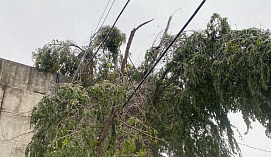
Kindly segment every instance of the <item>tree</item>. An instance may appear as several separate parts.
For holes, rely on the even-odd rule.
[[[39,104],[38,106],[33,109],[30,122],[34,127],[35,133],[26,150],[26,156],[32,157],[41,156],[52,156],[56,157],[71,156],[95,156],[97,148],[101,150],[108,156],[133,155],[145,156],[143,155],[146,154],[145,146],[141,145],[138,149],[135,144],[137,140],[142,142],[144,140],[142,135],[126,126],[120,125],[121,121],[116,121],[115,127],[109,129],[103,133],[103,136],[98,136],[103,124],[110,115],[112,106],[121,103],[125,97],[125,91],[123,87],[115,85],[111,83],[102,83],[87,89],[77,85],[66,85],[58,88],[56,94],[52,96],[45,96]],[[137,119],[129,119],[129,124],[137,123]],[[97,145],[102,139],[103,138],[102,145]],[[138,128],[140,126],[144,128],[142,124],[137,124]],[[108,101],[109,96],[112,100]]]
[[[72,76],[75,72],[77,68],[80,61],[80,59],[81,55],[82,57],[83,49],[69,41],[64,42],[62,41],[54,40],[50,43],[36,50],[36,51],[32,53],[35,64],[34,67],[48,72],[52,72],[54,73],[59,71],[62,75],[68,76]],[[75,45],[76,49],[72,48]]]
[[[106,41],[105,41],[103,45],[101,45],[102,52],[97,58],[99,67],[97,69],[99,72],[97,76],[99,80],[108,79],[109,79],[110,75],[118,70],[119,72],[119,65],[121,61],[120,52],[120,46],[125,43],[126,39],[126,38],[125,34],[121,32],[118,28],[114,27],[111,32],[108,36]],[[99,31],[96,36],[94,40],[94,45],[95,47],[99,47],[107,35],[111,28],[110,26],[103,26]]]
[[[231,30],[226,18],[221,18],[218,14],[214,14],[208,24],[206,29],[200,32],[194,32],[190,35],[185,32],[172,49],[173,53],[170,59],[166,61],[165,68],[160,71],[153,80],[154,84],[150,89],[154,89],[151,96],[157,111],[149,110],[149,116],[152,122],[152,126],[156,128],[158,132],[158,137],[164,137],[168,144],[161,143],[153,147],[158,152],[165,149],[176,156],[231,156],[233,153],[240,152],[238,145],[234,137],[233,127],[228,118],[228,113],[233,112],[241,112],[249,130],[251,120],[258,120],[262,125],[266,127],[266,135],[270,137],[271,126],[270,119],[271,112],[270,107],[270,55],[271,49],[270,32],[254,28],[242,30]],[[157,112],[159,113],[161,118],[157,117]]]
[[[77,154],[81,156],[161,156],[161,152],[167,152],[169,156],[196,156],[200,157],[213,156],[229,157],[241,153],[234,136],[233,127],[227,115],[232,112],[241,112],[249,130],[251,121],[258,120],[266,129],[266,136],[271,138],[271,94],[270,72],[271,64],[271,48],[270,31],[253,28],[241,30],[231,30],[226,18],[221,18],[218,14],[214,14],[204,31],[184,32],[173,45],[163,61],[163,68],[154,71],[139,92],[133,97],[124,110],[120,111],[121,107],[134,88],[134,84],[139,82],[142,76],[159,55],[159,51],[163,50],[172,36],[165,32],[158,46],[153,46],[147,51],[145,61],[137,68],[130,66],[126,66],[127,76],[120,76],[120,65],[113,60],[119,57],[119,45],[114,48],[104,48],[100,58],[107,59],[106,65],[96,71],[97,79],[93,83],[83,87],[78,84],[64,86],[59,88],[55,96],[46,96],[32,112],[31,123],[34,127],[34,135],[26,151],[26,155],[31,157],[38,156],[73,156]],[[109,63],[114,64],[114,70],[110,69]],[[111,73],[104,74],[104,69]],[[98,35],[96,39],[104,39]]]
[[[124,33],[123,33],[116,27],[113,28],[106,41],[101,46],[101,53],[94,57],[93,54],[103,41],[107,34],[111,28],[110,26],[102,26],[99,30],[95,36],[94,42],[87,46],[81,47],[77,45],[70,41],[63,41],[53,40],[51,43],[47,44],[41,48],[38,48],[32,55],[34,62],[34,67],[45,71],[54,73],[59,71],[63,75],[72,77],[75,73],[78,68],[81,59],[84,54],[86,54],[86,64],[88,64],[89,59],[93,58],[91,65],[91,67],[88,67],[87,70],[91,71],[93,77],[93,71],[100,71],[96,79],[102,80],[109,76],[110,70],[113,71],[118,68],[118,58],[120,55],[120,46],[125,43],[126,38]],[[87,80],[89,78],[84,78]],[[97,64],[96,66],[93,64]]]

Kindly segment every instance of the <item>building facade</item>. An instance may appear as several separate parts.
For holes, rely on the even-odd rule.
[[[46,72],[38,70],[32,67],[6,60],[0,58],[0,153],[0,157],[23,157],[25,149],[27,145],[30,141],[32,136],[32,131],[30,127],[29,121],[32,109],[41,100],[44,95],[54,93],[54,88],[57,84],[56,83],[57,78],[60,83],[70,82],[68,78],[61,76],[58,79],[56,74]]]

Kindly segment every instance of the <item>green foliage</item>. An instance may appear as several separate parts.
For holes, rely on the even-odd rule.
[[[78,85],[73,86],[69,84],[60,87],[56,89],[56,94],[52,96],[45,96],[39,104],[33,109],[30,122],[34,130],[34,134],[31,141],[26,149],[26,156],[31,157],[48,156],[52,157],[75,156],[95,156],[98,142],[99,142],[99,134],[106,119],[111,116],[111,110],[113,106],[123,103],[125,97],[126,97],[124,88],[120,86],[116,86],[111,83],[101,83],[86,89]],[[114,130],[110,129],[106,131],[106,137],[100,149],[104,152],[101,156],[105,156],[140,155],[144,155],[146,152],[144,144],[145,142],[143,136],[134,130],[132,130],[118,121],[115,121]],[[139,122],[132,118],[129,121],[131,125]]]
[[[177,45],[174,46],[174,52],[171,60],[167,60],[166,67],[167,71],[163,70],[157,76],[155,85],[158,90],[154,94],[159,95],[159,100],[155,100],[155,105],[162,118],[160,121],[154,111],[150,116],[153,122],[152,126],[155,126],[159,133],[158,137],[163,137],[169,142],[169,146],[161,144],[156,150],[166,148],[170,152],[174,152],[174,156],[230,156],[239,151],[238,145],[234,138],[232,126],[228,118],[228,113],[240,111],[243,115],[244,120],[249,128],[251,120],[258,120],[266,129],[267,136],[270,136],[270,121],[271,109],[270,102],[271,98],[270,69],[270,55],[271,49],[270,32],[261,30],[255,28],[243,30],[231,30],[227,22],[226,18],[221,18],[218,14],[214,14],[207,26],[207,29],[200,32],[195,32],[189,35],[183,34],[184,40],[179,40]],[[161,76],[166,72],[165,78]]]
[[[76,49],[71,48],[70,45],[71,43],[68,41],[64,42],[60,42],[56,40],[53,40],[52,43],[46,45],[41,48],[38,49],[34,52],[32,54],[35,65],[36,68],[44,70],[48,72],[52,72],[54,73],[58,71],[63,75],[68,76],[72,76],[75,72],[77,68],[80,61],[80,56],[82,56],[82,52],[80,52]]]
[[[126,39],[126,38],[125,34],[120,31],[117,27],[114,27],[108,37],[104,44],[103,43],[102,48],[106,51],[110,51],[108,52],[112,53],[113,58],[118,56],[120,46],[125,43]],[[110,31],[111,27],[112,26],[104,26],[101,28],[100,29],[95,38],[95,44],[96,46],[100,45],[105,38],[109,31]]]
[[[32,111],[31,124],[34,128],[34,135],[26,150],[26,156],[30,157],[47,156],[97,156],[100,150],[100,156],[160,156],[162,152],[167,152],[169,156],[187,156],[204,157],[209,156],[228,157],[241,152],[234,137],[233,127],[227,115],[232,112],[241,112],[249,129],[251,121],[258,120],[266,129],[266,135],[271,138],[271,93],[270,71],[271,65],[271,32],[254,28],[239,30],[231,30],[226,18],[221,18],[218,14],[214,14],[204,30],[190,33],[186,32],[173,44],[163,62],[164,67],[152,73],[139,92],[135,94],[121,114],[115,115],[133,89],[157,58],[160,52],[169,43],[163,40],[158,46],[154,46],[147,51],[145,60],[138,69],[128,65],[126,70],[128,76],[119,79],[119,68],[118,59],[120,59],[119,48],[126,38],[116,27],[102,48],[102,52],[95,58],[97,64],[94,69],[93,84],[84,88],[79,85],[66,85],[57,89],[55,96],[45,96],[38,106]],[[43,65],[52,69],[53,65],[49,64],[53,59],[47,60],[62,50],[45,46],[41,53],[36,53],[37,58],[43,58],[44,62],[38,62],[37,66]],[[95,38],[96,49],[111,27],[107,26],[102,28]],[[166,39],[172,39],[171,35],[165,34]]]
[[[92,58],[93,50],[97,49],[111,28],[110,26],[103,26],[99,31],[94,39],[93,44],[88,47],[81,48],[69,41],[62,41],[54,40],[50,43],[38,49],[34,52],[32,54],[33,59],[35,64],[33,65],[37,68],[45,71],[54,73],[59,71],[63,75],[72,77],[75,73],[77,69],[83,55],[87,50],[86,60],[85,64],[87,64],[89,59]],[[83,75],[79,74],[77,78],[83,77],[84,84],[91,84],[86,82],[86,80],[91,81],[95,84],[93,80],[100,81],[106,80],[111,78],[107,76],[109,76],[116,72],[119,68],[119,63],[121,59],[119,51],[120,51],[120,46],[125,43],[126,38],[124,33],[123,33],[116,27],[114,27],[111,32],[107,39],[101,48],[102,52],[100,52],[96,55],[87,69],[92,72],[88,74]],[[91,74],[92,78],[88,78]]]
[[[97,71],[99,71],[97,74],[97,80],[110,79],[110,75],[112,75],[112,73],[116,73],[119,69],[119,62],[121,62],[120,51],[120,46],[124,44],[126,40],[126,38],[125,34],[120,31],[117,27],[114,27],[108,37],[104,44],[101,46],[102,51],[97,57],[97,62],[98,66],[97,67]],[[99,31],[96,36],[94,40],[94,47],[98,47],[103,41],[110,30],[112,28],[109,26],[103,26]]]
[[[34,126],[34,135],[31,142],[28,146],[26,150],[26,156],[32,157],[41,156],[73,156],[70,154],[74,153],[79,155],[86,154],[94,154],[91,148],[95,148],[95,133],[93,117],[90,113],[93,112],[92,107],[90,104],[91,100],[87,92],[79,86],[74,87],[67,85],[57,89],[56,95],[52,96],[45,96],[39,104],[33,109],[30,122],[31,125]]]

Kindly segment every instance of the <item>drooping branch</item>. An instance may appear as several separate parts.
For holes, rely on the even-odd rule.
[[[69,41],[68,43],[60,44],[56,43],[50,44],[46,44],[49,46],[67,46],[74,47],[78,49],[82,52],[84,52],[84,51],[81,47],[76,44]]]
[[[99,140],[96,150],[96,157],[99,157],[101,152],[101,147],[103,142],[106,135],[107,130],[114,119],[117,110],[116,110],[114,106],[111,111],[111,113],[109,117],[106,121],[103,127],[100,132],[99,136]]]
[[[126,123],[118,116],[117,115],[118,120],[123,124],[128,127],[136,131],[141,134],[149,137],[153,139],[161,141],[166,143],[168,142],[163,139],[152,136],[137,128],[130,125]]]
[[[127,60],[129,52],[130,47],[134,36],[136,31],[141,27],[154,20],[154,19],[147,21],[141,24],[137,27],[132,30],[130,34],[126,48],[124,55],[124,56],[121,67],[121,72],[122,76],[124,74],[124,70],[127,64]]]

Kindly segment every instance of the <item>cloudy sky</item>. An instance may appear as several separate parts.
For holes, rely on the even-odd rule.
[[[87,45],[89,38],[93,33],[98,22],[103,12],[108,0],[25,0],[0,0],[0,58],[6,59],[32,66],[33,64],[31,57],[34,50],[48,43],[53,39],[66,40],[71,40],[80,46]],[[176,34],[191,15],[202,0],[131,0],[128,6],[116,25],[121,30],[128,36],[132,29],[147,20],[154,19],[152,22],[139,29],[135,35],[131,49],[132,58],[136,64],[143,60],[145,50],[151,46],[157,36],[165,27],[169,16],[175,12],[169,31],[172,34]],[[271,28],[271,0],[207,0],[205,4],[191,23],[186,30],[200,30],[205,28],[208,21],[213,13],[218,13],[223,17],[228,17],[232,29],[242,29],[251,27],[255,27],[265,29]],[[254,147],[267,150],[271,150],[271,139],[267,139],[264,134],[264,129],[257,123],[253,123],[253,128],[248,135],[244,135],[246,129],[241,120],[241,115],[232,115],[232,122],[238,127],[240,132],[243,136],[243,140],[236,136],[239,142]],[[126,2],[126,0],[116,0],[105,23],[107,25],[111,25]],[[256,156],[267,157],[271,156],[271,153],[264,152],[243,146],[241,146],[244,157],[252,157]]]

